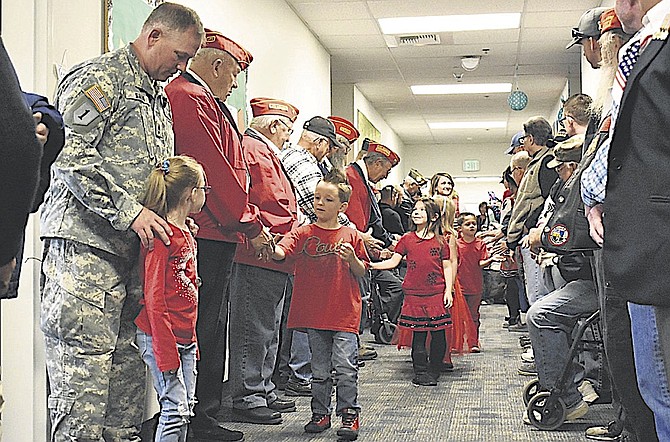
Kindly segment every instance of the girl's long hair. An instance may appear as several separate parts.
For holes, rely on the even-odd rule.
[[[201,165],[194,159],[190,157],[181,155],[169,158],[160,162],[150,174],[146,186],[144,195],[142,199],[142,204],[162,217],[166,218],[168,212],[177,207],[182,203],[182,197],[185,191],[197,187],[204,172]]]
[[[427,217],[427,225],[426,232],[432,232],[441,244],[443,244],[444,234],[442,223],[442,214],[439,205],[431,197],[420,197],[415,203],[415,205],[420,202],[424,205]],[[417,231],[417,228],[410,216],[409,227],[411,231]]]

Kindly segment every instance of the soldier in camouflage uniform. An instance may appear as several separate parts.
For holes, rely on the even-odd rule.
[[[199,48],[203,35],[202,23],[194,11],[180,5],[164,3],[153,11],[145,23],[138,38],[130,45],[74,67],[58,86],[56,102],[65,119],[67,139],[63,149],[52,168],[52,182],[41,213],[42,236],[45,240],[42,281],[41,328],[45,335],[47,367],[51,389],[48,405],[53,427],[51,441],[137,441],[143,413],[145,382],[145,368],[133,343],[136,329],[133,323],[142,293],[137,269],[139,241],[152,248],[155,234],[168,245],[171,231],[167,223],[140,203],[147,177],[158,161],[175,154],[169,103],[160,84],[186,65]]]

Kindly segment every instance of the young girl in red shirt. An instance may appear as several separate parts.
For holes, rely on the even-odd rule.
[[[410,227],[413,231],[406,234],[397,243],[393,256],[387,260],[371,264],[371,268],[382,270],[391,269],[400,264],[403,256],[407,257],[407,272],[402,285],[405,296],[398,324],[400,330],[399,345],[401,345],[411,331],[412,360],[415,375],[411,383],[418,386],[435,386],[442,368],[442,362],[447,348],[445,331],[451,323],[450,316],[447,310],[453,303],[452,290],[453,272],[448,244],[443,237],[440,208],[431,198],[421,198],[416,202],[410,218]],[[431,336],[430,351],[426,351],[426,342],[429,331]]]
[[[135,321],[137,327],[136,340],[143,360],[151,371],[161,410],[154,441],[172,440],[186,442],[188,422],[195,404],[196,362],[197,357],[196,324],[199,279],[197,275],[197,248],[195,239],[189,230],[186,221],[188,214],[199,212],[204,204],[209,189],[202,166],[191,157],[179,156],[162,161],[149,176],[143,205],[167,220],[173,233],[167,246],[161,241],[155,241],[153,249],[141,246],[141,274],[144,291],[141,310]]]

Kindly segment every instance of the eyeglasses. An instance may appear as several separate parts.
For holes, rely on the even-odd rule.
[[[319,137],[320,138],[316,138],[313,142],[315,145],[319,145],[321,142],[325,142],[329,144],[330,146],[330,143],[328,139],[327,138]]]
[[[294,131],[293,130],[290,126],[281,119],[277,119],[276,121],[280,122],[282,124],[287,128],[288,132],[289,135],[293,134]]]
[[[510,172],[512,173],[517,170],[522,170],[522,168],[520,167],[515,167],[511,168]]]
[[[211,186],[207,185],[203,186],[196,186],[195,189],[199,189],[203,190],[205,194],[209,194],[212,188]]]

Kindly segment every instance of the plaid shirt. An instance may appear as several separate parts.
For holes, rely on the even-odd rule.
[[[320,169],[316,158],[310,152],[299,146],[292,146],[280,152],[279,157],[289,178],[293,184],[295,189],[298,205],[302,211],[309,219],[313,223],[317,220],[314,208],[314,195],[318,182],[322,179],[323,175]]]
[[[323,174],[315,157],[305,149],[299,146],[292,146],[278,153],[280,160],[288,177],[291,181],[295,189],[297,202],[300,209],[309,219],[311,224],[318,220],[314,208],[314,195],[318,182],[323,178]],[[341,225],[348,226],[355,228],[350,222],[345,214],[341,213],[338,216],[338,220]],[[331,170],[333,165],[325,158],[322,164],[326,169]]]

